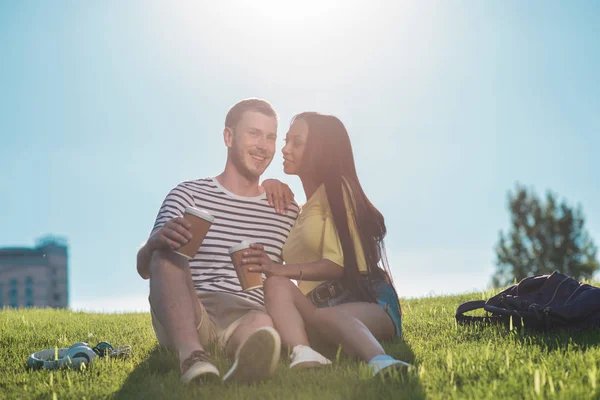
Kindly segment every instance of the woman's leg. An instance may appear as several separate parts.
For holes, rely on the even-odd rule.
[[[267,312],[273,320],[274,326],[280,336],[283,345],[289,346],[292,348],[297,345],[309,346],[303,315],[308,315],[314,312],[316,308],[288,278],[274,276],[269,278],[264,282],[265,302]]]
[[[378,304],[363,302],[353,302],[330,307],[316,309],[313,319],[314,328],[318,330],[319,334],[329,341],[335,344],[342,344],[343,348],[349,355],[356,356],[366,361],[370,361],[373,357],[386,354],[379,341],[392,339],[395,334],[395,327],[389,316]]]
[[[280,277],[270,277],[265,282],[265,299],[267,311],[272,318],[275,326],[279,333],[283,344],[293,347],[299,344],[308,345],[305,322],[330,342],[336,345],[341,344],[346,352],[359,357],[366,361],[370,361],[373,357],[386,354],[383,349],[371,331],[371,328],[378,338],[385,339],[394,336],[394,327],[389,317],[378,304],[364,303],[352,303],[326,308],[316,308],[289,279]]]

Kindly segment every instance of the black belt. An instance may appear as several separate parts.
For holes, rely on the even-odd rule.
[[[326,281],[315,288],[311,291],[307,295],[315,305],[320,306],[326,304],[330,299],[335,298],[339,296],[344,293],[345,289],[340,281]]]

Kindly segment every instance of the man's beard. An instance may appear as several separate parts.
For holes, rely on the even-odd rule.
[[[270,163],[271,160],[267,163],[264,169],[260,173],[256,173],[250,170],[244,163],[244,151],[236,145],[235,140],[231,148],[232,160],[233,165],[235,166],[239,173],[247,179],[252,180],[259,179],[262,174],[266,169]],[[266,154],[261,153],[261,157],[267,158]]]

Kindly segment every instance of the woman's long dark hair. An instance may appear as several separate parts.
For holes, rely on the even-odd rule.
[[[347,204],[351,207],[351,212],[354,216],[366,261],[368,279],[385,279],[392,283],[383,240],[387,232],[383,216],[369,200],[363,190],[357,175],[351,143],[347,130],[338,118],[313,112],[305,112],[295,116],[292,121],[303,120],[308,126],[308,135],[301,168],[301,174],[305,175],[319,186],[324,185],[334,222],[342,247],[344,262],[343,284],[362,301],[377,302],[369,289],[370,285],[360,284],[366,280],[359,272],[356,251],[349,227]]]

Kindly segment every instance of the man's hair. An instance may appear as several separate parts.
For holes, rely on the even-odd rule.
[[[225,127],[234,129],[241,119],[244,113],[248,111],[254,111],[259,112],[267,116],[277,118],[277,113],[271,104],[265,100],[254,98],[248,98],[240,101],[233,106],[226,115],[225,123]]]

